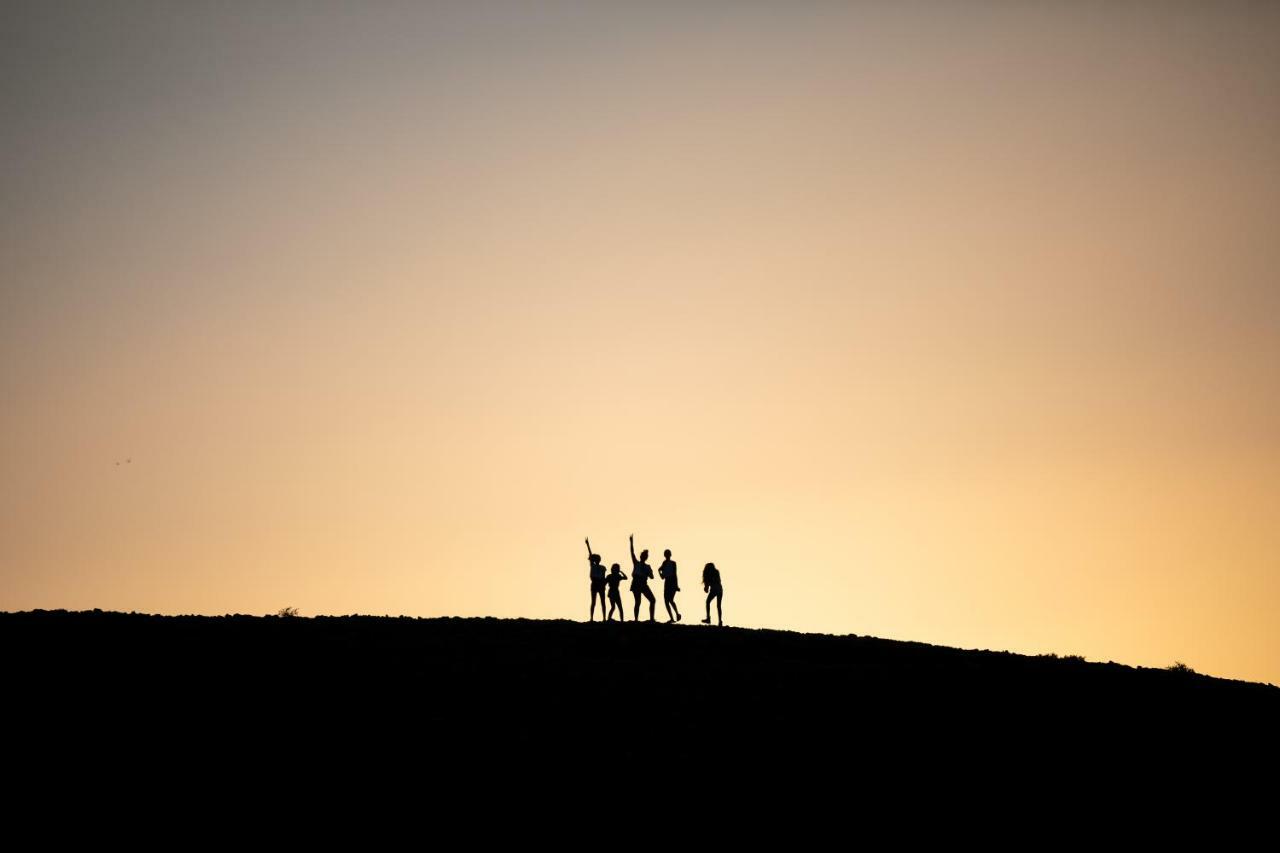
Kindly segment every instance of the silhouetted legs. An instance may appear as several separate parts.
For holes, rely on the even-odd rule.
[[[635,621],[639,621],[639,616],[642,596],[648,599],[649,605],[649,621],[654,621],[655,615],[656,599],[651,590],[647,588],[639,590],[633,590],[633,595],[635,599],[634,616]]]
[[[716,588],[709,591],[706,601],[706,611],[707,615],[703,622],[710,625],[710,607],[713,599],[716,600],[718,624],[723,626],[722,613],[722,604],[723,592],[722,588]]]
[[[664,602],[668,615],[670,621],[678,621],[682,619],[675,601],[675,595],[678,590],[674,588],[666,588],[664,591]]]
[[[593,585],[591,596],[590,621],[594,621],[594,615],[597,597],[599,598],[602,621],[605,619],[605,592],[603,585],[598,589]]]
[[[619,617],[619,621],[625,621],[625,610],[619,593],[615,592],[610,593],[609,601],[610,603],[607,620],[612,620],[616,608]]]

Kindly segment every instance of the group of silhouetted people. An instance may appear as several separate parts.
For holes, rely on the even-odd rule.
[[[616,609],[620,621],[625,621],[625,612],[620,593],[620,582],[629,578],[622,572],[619,563],[614,563],[606,574],[600,555],[593,552],[588,537],[586,541],[590,564],[591,596],[590,622],[593,620],[598,597],[603,621],[612,621]],[[642,598],[649,602],[649,621],[655,621],[655,598],[648,584],[655,574],[647,562],[649,553],[645,548],[637,558],[633,534],[629,539],[633,569],[630,587],[634,600],[633,621],[639,621]],[[669,549],[664,551],[664,560],[656,574],[664,582],[664,602],[670,623],[681,621],[682,617],[676,602],[676,595],[680,590],[677,573],[677,564],[671,559],[672,554]],[[722,612],[723,591],[719,572],[713,563],[707,563],[703,571],[704,590],[707,594],[705,624],[710,624],[710,609],[712,601],[716,602],[718,624],[723,625]],[[605,591],[607,587],[609,606],[607,616],[605,610]]]

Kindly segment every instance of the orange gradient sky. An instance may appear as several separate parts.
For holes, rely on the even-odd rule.
[[[680,561],[686,614],[701,612],[700,566],[713,559],[723,571],[727,622],[1166,666],[1178,660],[1211,674],[1280,683],[1280,5],[1249,3],[36,3],[5,3],[0,30],[0,609],[93,608],[179,613],[368,613],[586,618],[588,598],[584,536],[627,570],[626,536]]]

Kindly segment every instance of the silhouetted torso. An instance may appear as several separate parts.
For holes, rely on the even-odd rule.
[[[645,562],[636,560],[634,563],[631,586],[631,590],[636,591],[646,590],[648,587],[648,580],[653,577],[653,569]]]
[[[721,582],[719,570],[713,567],[704,569],[703,578],[704,585],[708,587],[710,592],[714,592],[721,589]]]
[[[659,569],[659,576],[664,579],[665,589],[670,590],[678,590],[677,573],[677,567],[674,561],[667,559],[661,565]]]

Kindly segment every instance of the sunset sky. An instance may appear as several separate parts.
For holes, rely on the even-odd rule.
[[[727,623],[1167,666],[1178,660],[1211,675],[1280,682],[1280,3],[1217,2],[391,2],[40,2],[0,6],[0,610],[96,608],[171,613],[409,614],[587,619],[586,537],[629,573],[626,538],[679,561],[686,618],[702,615],[701,565],[713,559],[723,572]]]

